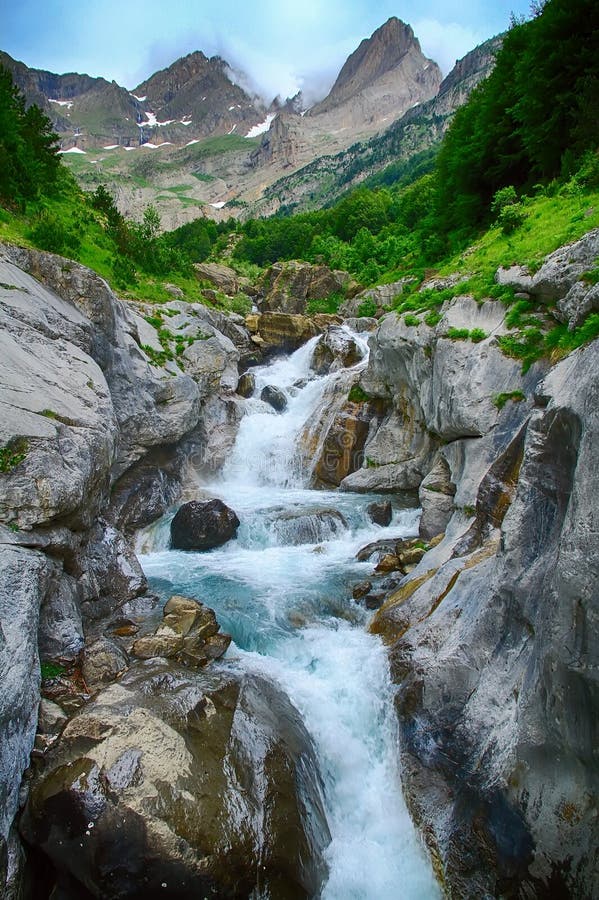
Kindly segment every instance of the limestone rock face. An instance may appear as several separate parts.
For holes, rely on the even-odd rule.
[[[318,334],[317,328],[313,321],[304,316],[275,312],[265,312],[259,316],[257,324],[257,332],[265,350],[273,352],[280,351],[291,352],[297,349],[311,338]]]
[[[444,532],[453,512],[454,506],[453,499],[456,489],[451,480],[451,475],[449,467],[445,459],[441,454],[437,454],[431,469],[420,484],[419,491],[419,501],[423,511],[419,526],[419,535],[424,540],[429,540]]]
[[[269,311],[293,314],[305,314],[307,301],[313,299],[323,299],[331,294],[344,292],[350,285],[352,279],[348,273],[340,271],[334,271],[325,266],[316,266],[303,262],[292,261],[277,263],[270,267],[265,274],[262,286],[264,297],[260,302],[260,309],[264,312]]]
[[[320,116],[337,111],[341,108],[352,112],[354,119],[367,99],[381,116],[392,110],[396,119],[413,104],[429,99],[437,93],[441,80],[441,74],[437,64],[425,58],[410,26],[392,17],[369,38],[362,41],[356,51],[348,58],[328,96],[308,112],[311,117]]]
[[[17,809],[21,776],[28,764],[35,737],[40,684],[40,666],[37,641],[40,601],[48,592],[55,567],[43,553],[4,544],[0,546],[0,671],[2,675],[2,689],[0,693],[0,729],[2,736],[0,743],[0,858],[5,853],[11,825]]]
[[[208,896],[247,897],[259,888],[285,900],[318,896],[326,868],[322,854],[330,839],[322,806],[320,781],[312,744],[294,708],[276,688],[258,678],[221,671],[191,672],[162,661],[136,664],[119,682],[110,686],[69,723],[32,789],[22,825],[26,839],[44,852],[55,866],[62,897],[74,900],[85,893],[98,898],[129,894],[133,885],[153,897],[166,890],[171,897]]]
[[[226,543],[235,536],[240,523],[235,513],[220,500],[216,499],[204,502],[191,501],[182,505],[177,512],[171,524],[171,544],[174,549],[189,550],[208,550]]]
[[[220,428],[220,405],[237,384],[237,362],[250,340],[242,321],[174,300],[169,321],[189,330],[188,351],[205,338],[205,352],[185,361],[198,377],[154,365],[142,346],[160,347],[154,328],[118,299],[103,280],[79,264],[50,254],[5,245],[0,246],[0,443],[3,470],[0,474],[0,532],[3,560],[0,570],[0,662],[4,673],[0,713],[0,803],[0,894],[5,890],[7,845],[12,860],[19,858],[11,822],[16,810],[20,780],[31,752],[39,701],[40,661],[74,661],[85,648],[87,678],[95,688],[127,665],[119,646],[84,648],[101,633],[102,623],[118,609],[146,592],[146,579],[121,527],[129,532],[161,515],[178,494],[183,464],[202,437]],[[214,643],[209,652],[215,656],[224,651]]]
[[[526,268],[516,266],[509,269],[500,268],[496,274],[496,281],[532,295],[543,301],[556,304],[558,318],[567,323],[571,330],[581,324],[589,313],[599,308],[599,289],[592,279],[584,279],[596,266],[596,261],[599,256],[599,229],[594,229],[579,240],[560,248],[546,257],[540,269],[532,276]]]
[[[341,489],[363,491],[416,490],[429,470],[438,443],[485,435],[496,425],[499,412],[493,401],[496,394],[521,388],[522,382],[519,365],[502,354],[495,338],[504,333],[503,310],[498,303],[489,302],[479,305],[470,297],[459,297],[444,306],[442,320],[432,329],[423,323],[417,327],[409,326],[393,312],[385,316],[369,340],[370,350],[369,365],[361,377],[361,384],[368,394],[387,400],[388,412],[377,428],[372,430],[365,444],[363,466],[342,482]],[[447,335],[450,328],[480,329],[488,336],[479,343],[451,340]]]
[[[542,895],[560,891],[567,896],[590,896],[597,864],[597,826],[591,802],[599,787],[593,756],[597,688],[592,674],[598,662],[596,642],[580,639],[598,628],[599,556],[595,539],[597,475],[594,453],[599,427],[597,412],[599,341],[559,362],[534,392],[540,405],[533,409],[522,402],[503,409],[496,427],[481,438],[458,439],[443,447],[422,490],[455,488],[454,510],[444,528],[445,536],[385,600],[372,626],[390,644],[393,674],[399,684],[398,705],[408,800],[438,853],[453,892],[469,897],[515,892]]]

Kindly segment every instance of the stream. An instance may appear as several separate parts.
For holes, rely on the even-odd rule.
[[[375,496],[306,489],[311,471],[298,452],[299,434],[319,414],[324,396],[347,376],[347,370],[315,378],[309,367],[317,337],[292,355],[252,370],[257,382],[254,396],[247,401],[233,452],[218,478],[200,486],[203,497],[217,496],[236,511],[241,523],[236,540],[205,554],[168,550],[171,515],[164,518],[142,539],[140,560],[153,589],[162,596],[177,593],[196,597],[213,608],[223,629],[234,637],[226,659],[245,670],[260,674],[282,688],[299,711],[316,749],[324,784],[326,812],[332,839],[326,854],[330,873],[321,896],[327,900],[423,900],[441,897],[427,856],[402,798],[393,697],[386,652],[380,641],[366,631],[369,614],[351,598],[352,585],[369,577],[373,563],[356,563],[355,553],[368,542],[388,537],[412,536],[417,532],[418,510],[396,507],[391,524],[385,528],[372,524],[365,510]],[[257,398],[266,383],[285,391],[289,406],[279,414]],[[367,345],[361,335],[353,335],[366,354],[356,369],[367,365]],[[299,544],[296,517],[300,513],[303,521]]]

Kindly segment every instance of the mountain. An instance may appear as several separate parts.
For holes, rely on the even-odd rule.
[[[354,143],[348,148],[334,155],[322,155],[278,180],[265,190],[260,206],[262,214],[271,214],[284,205],[298,210],[313,208],[333,201],[344,192],[393,164],[400,168],[403,163],[439,144],[456,110],[465,103],[473,89],[489,75],[494,65],[495,56],[501,45],[501,37],[495,37],[483,43],[458,61],[441,84],[438,93],[432,99],[412,107],[385,130],[365,141]]]
[[[381,115],[380,104],[384,103],[397,117],[412,103],[433,96],[437,91],[442,78],[438,65],[423,55],[418,41],[415,37],[412,28],[393,16],[369,38],[362,41],[343,66],[332,89],[325,99],[310,110],[310,117],[323,115],[346,105],[361,106],[365,98],[378,101],[379,110],[370,109],[370,115]]]
[[[258,150],[252,157],[252,166],[257,167],[281,164],[283,168],[300,167],[319,157],[346,149],[358,139],[367,138],[386,128],[409,110],[435,96],[441,83],[441,73],[437,64],[423,55],[411,27],[396,18],[391,18],[367,39],[363,40],[357,49],[347,60],[327,97],[304,114],[298,114],[290,104],[280,111]]]
[[[233,81],[233,73],[227,63],[218,56],[208,58],[200,50],[178,60],[167,68],[158,72],[139,85],[133,92],[140,102],[151,123],[156,120],[165,124],[159,125],[161,137],[177,143],[184,143],[191,137],[207,136],[216,133],[245,133],[265,118],[266,110],[262,102],[256,97],[252,97]]]
[[[30,104],[35,103],[49,116],[61,138],[64,150],[74,146],[80,149],[108,145],[136,146],[145,142],[186,144],[190,139],[199,139],[213,134],[244,133],[265,119],[266,111],[261,101],[251,97],[232,80],[233,74],[226,62],[218,57],[208,58],[200,51],[179,60],[141,84],[131,92],[113,81],[76,74],[57,75],[43,70],[32,69],[4,53],[0,53],[0,63],[12,72],[14,80]]]
[[[53,121],[65,151],[74,148],[88,153],[65,157],[79,180],[89,189],[102,182],[111,189],[123,214],[135,217],[148,202],[156,205],[166,228],[176,227],[207,212],[212,217],[267,215],[281,208],[309,208],[328,201],[393,162],[406,160],[439,141],[456,109],[491,68],[497,43],[488,42],[459,61],[443,82],[437,64],[424,55],[411,27],[394,16],[358,45],[342,67],[327,97],[307,111],[301,94],[286,100],[278,98],[268,107],[241,87],[246,79],[233,73],[225,60],[196,51],[154,74],[131,91],[105,79],[73,74],[58,75],[30,68],[2,53],[0,60],[10,70],[28,101],[40,105]],[[150,149],[131,154],[122,151],[140,148],[141,144]],[[160,145],[158,158],[149,150]]]

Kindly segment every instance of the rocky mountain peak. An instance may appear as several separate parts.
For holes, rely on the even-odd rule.
[[[358,47],[348,58],[341,70],[328,96],[313,109],[317,113],[326,112],[350,99],[373,85],[380,79],[399,68],[407,56],[411,55],[423,68],[431,66],[438,70],[436,64],[425,57],[411,27],[396,17],[391,17],[388,21],[374,32],[371,37],[363,40]]]

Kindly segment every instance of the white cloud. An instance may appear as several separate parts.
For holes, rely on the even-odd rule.
[[[456,61],[486,39],[487,35],[480,31],[466,27],[454,22],[448,23],[442,23],[435,19],[422,19],[413,24],[414,33],[419,39],[423,52],[438,63],[445,76],[452,69]]]

